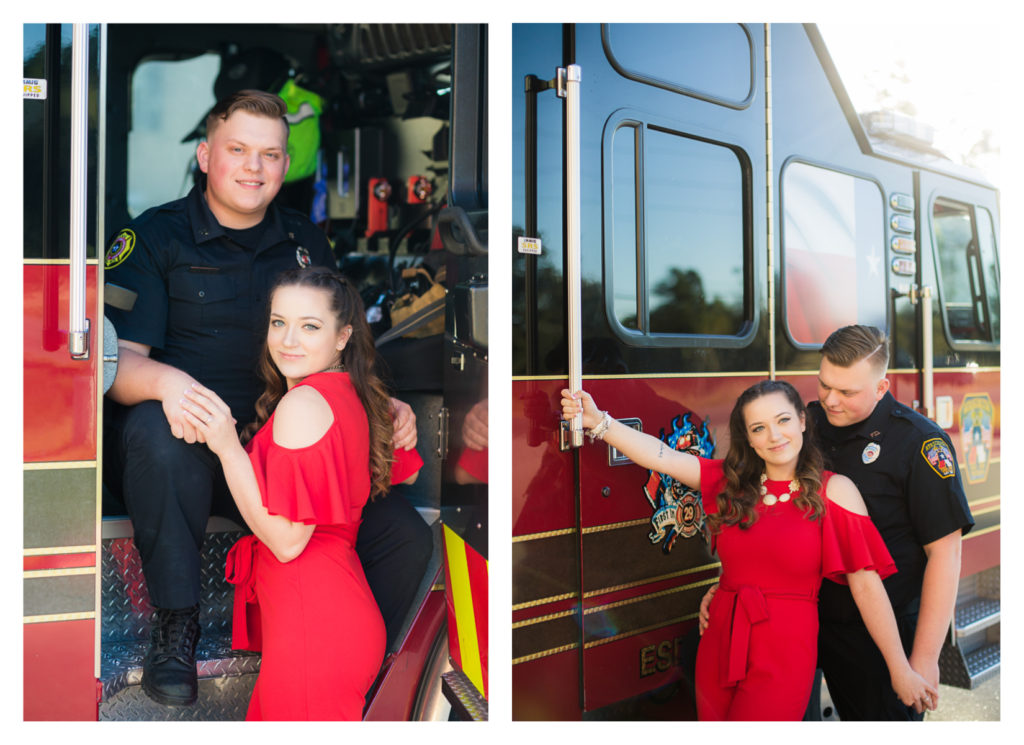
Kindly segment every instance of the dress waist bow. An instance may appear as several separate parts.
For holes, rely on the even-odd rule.
[[[816,603],[817,595],[766,591],[754,585],[745,585],[738,588],[720,587],[715,598],[727,604],[726,613],[729,620],[728,647],[727,665],[722,666],[722,686],[734,686],[746,677],[748,655],[752,625],[766,621],[769,617],[767,598],[789,599]]]
[[[229,551],[226,559],[225,574],[226,580],[235,586],[233,606],[232,641],[232,648],[256,651],[261,651],[261,634],[260,613],[255,583],[254,562],[255,564],[259,542],[255,536],[249,535],[238,540]]]

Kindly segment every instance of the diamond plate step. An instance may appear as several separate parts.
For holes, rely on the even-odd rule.
[[[940,683],[967,689],[971,689],[980,683],[996,674],[1000,668],[1000,643],[996,641],[966,652],[962,647],[946,643],[940,653]]]
[[[996,598],[978,598],[956,607],[955,622],[957,637],[963,638],[1000,622],[1000,600]]]
[[[141,690],[142,664],[149,647],[150,620],[153,612],[141,567],[141,560],[133,541],[128,520],[104,520],[102,573],[100,677],[101,687],[100,720],[142,720],[153,721],[196,720],[211,721],[243,719],[260,666],[260,656],[255,653],[232,650],[230,637],[234,587],[223,578],[227,552],[244,533],[229,523],[211,521],[201,553],[200,619],[201,635],[196,651],[200,698],[194,706],[166,707],[153,701]]]
[[[141,560],[131,536],[103,539],[101,616],[102,620],[101,643],[118,643],[131,640],[148,640],[150,621],[153,612],[141,566]],[[239,530],[207,532],[200,557],[200,624],[203,635],[230,633],[233,602],[233,586],[223,577],[227,554],[231,547],[244,533]]]
[[[993,676],[1000,669],[1001,655],[999,642],[984,646],[965,655],[966,664],[972,687]]]
[[[457,668],[442,674],[442,685],[445,696],[451,704],[453,712],[457,712],[463,720],[488,721],[488,702],[479,692],[470,680]]]
[[[102,701],[108,702],[126,687],[141,685],[142,665],[149,646],[148,641],[127,641],[129,642],[103,644],[101,656]],[[256,653],[231,649],[230,635],[218,634],[211,637],[201,637],[196,652],[197,673],[200,679],[227,676],[256,675],[259,670],[261,657]]]
[[[103,721],[243,721],[256,679],[255,673],[227,677],[203,678],[199,680],[198,702],[191,706],[176,707],[162,705],[153,701],[144,693],[139,685],[129,685],[99,706],[99,719]]]

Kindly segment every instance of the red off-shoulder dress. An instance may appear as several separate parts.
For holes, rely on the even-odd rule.
[[[262,651],[261,667],[246,716],[248,720],[360,720],[365,695],[376,676],[385,652],[385,626],[354,549],[362,511],[370,492],[368,419],[347,372],[313,374],[298,384],[314,387],[330,405],[335,421],[319,441],[305,448],[289,449],[273,443],[273,415],[247,445],[264,505],[270,513],[317,526],[300,557],[283,564],[253,535],[239,540],[228,554],[226,575],[236,585],[233,625],[233,648]],[[391,482],[402,482],[423,465],[415,450],[396,452]]]
[[[758,520],[748,529],[728,525],[715,537],[722,568],[720,586],[711,603],[709,625],[699,643],[695,681],[699,720],[801,720],[808,704],[816,664],[818,627],[817,595],[823,578],[846,584],[845,574],[863,569],[876,570],[883,579],[897,570],[884,542],[869,517],[850,512],[823,495],[832,472],[824,472],[821,493],[827,506],[823,518],[809,520],[792,499],[769,506],[758,503]],[[701,495],[706,514],[717,513],[717,496],[726,485],[721,461],[701,459]],[[769,494],[787,494],[789,482],[766,482]]]

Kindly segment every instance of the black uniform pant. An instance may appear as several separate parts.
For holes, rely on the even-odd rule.
[[[172,436],[160,402],[150,400],[132,407],[109,405],[105,413],[104,478],[109,494],[105,497],[104,512],[108,515],[126,510],[131,520],[151,603],[156,607],[172,609],[196,605],[200,598],[200,552],[210,514],[228,517],[244,525],[228,489],[218,459],[204,444],[190,444]],[[432,533],[426,523],[405,499],[398,493],[374,499],[364,510],[356,548],[386,624],[389,648],[402,624],[422,578],[433,549]]]
[[[892,687],[890,675],[884,659],[863,623],[858,621],[832,622],[822,619],[819,628],[818,665],[823,671],[830,695],[841,720],[850,721],[921,721],[923,716],[901,702]],[[897,624],[904,649],[908,657],[912,649],[918,616],[914,614],[897,616]]]

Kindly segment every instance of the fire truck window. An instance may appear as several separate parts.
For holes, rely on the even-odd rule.
[[[980,271],[983,280],[982,290],[989,314],[990,324],[990,340],[996,342],[1000,341],[1000,297],[999,293],[1000,281],[994,226],[991,214],[985,208],[977,207],[976,212],[978,231]]]
[[[820,346],[832,331],[842,326],[858,323],[886,328],[886,286],[884,197],[876,184],[869,180],[794,161],[785,168],[782,179],[781,196],[783,210],[782,247],[783,302],[786,327],[796,345]]]
[[[67,258],[68,249],[54,257],[52,247],[65,245],[67,232],[66,208],[58,211],[55,217],[49,219],[52,232],[61,236],[44,245],[43,235],[49,216],[44,210],[44,200],[36,196],[43,194],[46,175],[44,170],[46,143],[44,139],[44,101],[39,99],[27,99],[23,106],[23,192],[24,258]],[[46,28],[45,24],[25,24],[23,28],[23,52],[24,58],[23,73],[25,79],[44,79]],[[65,82],[61,80],[48,82],[50,87],[48,94],[61,89]],[[65,152],[52,153],[51,158],[67,157]],[[66,201],[66,186],[59,193],[59,197]],[[65,44],[62,38],[62,46],[70,45],[70,38]],[[58,188],[51,179],[52,188]]]
[[[536,257],[536,292],[532,299],[527,293],[529,271],[526,253],[514,252],[512,262],[512,290],[513,366],[514,374],[564,373],[565,304],[563,275],[564,231],[562,122],[564,103],[550,91],[536,96],[537,151],[534,162],[537,170],[535,202],[537,223],[529,228],[537,234],[527,235],[527,199],[525,150],[526,100],[524,81],[527,75],[553,77],[555,69],[564,63],[562,56],[562,33],[560,24],[513,24],[513,47],[532,50],[528,55],[513,55],[512,83],[513,97],[512,135],[512,217],[514,234],[538,238],[542,241],[541,254]],[[533,301],[536,305],[535,315],[526,307]]]
[[[613,222],[613,303],[615,316],[626,329],[638,330],[637,319],[640,312],[637,305],[638,294],[636,281],[638,261],[637,252],[637,218],[635,189],[636,181],[636,127],[625,126],[618,129],[614,134],[612,175],[614,196],[612,207],[614,211]]]
[[[742,26],[735,24],[610,24],[603,27],[606,55],[620,74],[640,82],[707,99],[735,108],[745,106],[752,95],[752,48],[750,38]]]
[[[611,284],[614,316],[622,326],[648,336],[675,335],[737,335],[745,323],[745,298],[743,172],[738,156],[730,148],[648,126],[622,127],[615,133],[611,187],[614,224],[610,237],[613,274],[607,279]],[[643,140],[639,147],[633,147],[630,131]]]
[[[190,169],[198,140],[182,141],[195,127],[214,104],[213,84],[220,68],[220,56],[208,54],[182,61],[147,61],[140,64],[133,72],[131,126],[128,139],[128,180],[127,209],[133,217],[154,205],[170,201],[186,195],[192,184]]]
[[[940,294],[942,308],[950,335],[955,341],[982,341],[993,342],[999,339],[998,294],[999,278],[992,219],[988,211],[950,200],[936,199],[932,212],[932,230],[939,268]]]

